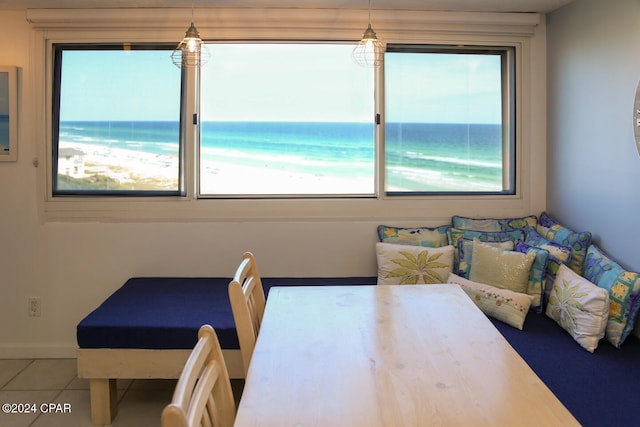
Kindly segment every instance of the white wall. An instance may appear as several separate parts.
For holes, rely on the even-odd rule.
[[[528,101],[520,110],[521,158],[518,195],[501,199],[458,199],[438,198],[397,202],[386,200],[360,201],[352,211],[349,202],[317,201],[309,204],[268,202],[240,203],[208,201],[193,201],[159,204],[138,202],[131,217],[126,216],[130,205],[102,203],[96,208],[102,214],[79,219],[61,212],[68,205],[51,203],[46,189],[47,165],[46,115],[49,107],[44,94],[47,67],[41,54],[45,51],[43,31],[34,29],[26,20],[24,12],[2,11],[0,15],[0,64],[20,66],[21,72],[19,161],[0,164],[0,319],[0,357],[71,357],[76,353],[75,328],[77,323],[128,278],[134,276],[231,276],[244,250],[255,252],[263,276],[355,276],[376,274],[375,250],[376,226],[381,223],[403,226],[425,225],[434,226],[446,223],[454,213],[471,216],[508,216],[536,214],[545,209],[545,21],[531,28],[531,34],[520,37],[525,45],[522,66],[527,77],[519,80],[520,89]],[[42,298],[42,317],[27,317],[27,300],[31,295]],[[444,24],[438,24],[432,40],[442,40]],[[491,37],[513,32],[513,28],[504,26]],[[121,211],[125,214],[110,218],[110,211]],[[156,205],[163,213],[160,218],[154,216]],[[217,205],[224,211],[223,217],[216,216]],[[287,218],[288,209],[296,210],[293,218]],[[41,162],[37,168],[32,164],[35,157]],[[467,37],[472,25],[463,27]],[[194,213],[188,206],[200,206]],[[355,38],[363,30],[358,25]]]
[[[640,3],[636,0],[620,0],[605,2],[597,0],[578,0],[550,14],[547,21],[548,65],[548,192],[547,205],[549,212],[563,222],[577,230],[591,230],[594,234],[594,242],[628,268],[640,272],[640,253],[637,243],[640,239],[639,217],[640,207],[640,157],[636,149],[632,126],[634,98],[640,74]]]

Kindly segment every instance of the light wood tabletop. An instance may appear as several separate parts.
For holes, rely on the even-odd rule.
[[[235,426],[285,427],[424,426],[482,426],[566,426],[579,425],[575,419],[458,286],[445,285],[388,286],[331,286],[277,287],[270,290],[261,329],[251,362],[236,420]]]

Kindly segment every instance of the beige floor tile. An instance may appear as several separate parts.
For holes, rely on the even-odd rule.
[[[89,380],[87,379],[83,379],[75,377],[65,388],[67,390],[89,390]]]
[[[0,391],[0,403],[17,403],[35,405],[36,412],[29,414],[8,414],[0,413],[0,427],[93,427],[90,418],[90,403],[89,380],[77,378],[76,359],[40,359],[24,360],[0,360],[0,386],[5,385]],[[118,414],[113,424],[114,427],[159,427],[162,410],[170,402],[177,380],[173,379],[125,379],[117,381],[118,395]],[[232,380],[232,387],[237,400],[242,392],[243,380]],[[49,403],[60,404],[49,408]]]
[[[75,359],[36,359],[9,382],[5,385],[4,390],[62,390],[75,378],[77,369]]]
[[[79,390],[64,390],[54,400],[51,406],[45,406],[40,415],[30,427],[96,427],[91,425],[90,404],[90,399],[87,391]]]
[[[8,404],[11,405],[15,404],[14,408],[17,413],[7,412],[4,406],[0,416],[0,426],[5,427],[28,427],[41,415],[40,410],[41,405],[53,402],[55,398],[60,392],[56,390],[39,391],[25,390],[12,391],[2,390],[0,393],[0,402],[4,405]]]
[[[4,387],[7,383],[17,375],[32,362],[32,360],[24,359],[2,359],[0,362],[0,388]]]
[[[159,389],[139,390],[128,390],[119,403],[118,414],[112,425],[114,427],[160,427],[160,418],[163,408],[170,402],[173,391],[172,389]]]

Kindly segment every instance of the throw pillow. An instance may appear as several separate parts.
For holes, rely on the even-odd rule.
[[[453,246],[449,245],[441,248],[433,248],[387,243],[376,243],[376,249],[378,268],[378,285],[432,284],[445,282],[453,267]]]
[[[452,217],[452,224],[454,228],[487,232],[510,231],[518,229],[523,229],[529,226],[535,227],[537,224],[537,217],[533,215],[524,217],[512,218],[469,218],[456,215]]]
[[[500,248],[496,248],[474,239],[472,260],[469,279],[475,282],[492,285],[501,288],[509,289],[515,292],[526,293],[531,268],[536,256],[534,253],[525,254],[513,251],[506,251]]]
[[[380,225],[377,229],[379,240],[381,242],[430,247],[440,247],[449,245],[447,231],[451,226],[445,225],[433,228],[424,227],[414,228],[406,228]]]
[[[516,241],[515,250],[522,253],[529,253],[533,252],[535,255],[535,259],[532,265],[529,278],[529,285],[527,290],[527,294],[532,295],[533,299],[531,305],[531,309],[540,314],[543,310],[543,300],[544,284],[549,256],[549,252],[548,250],[531,246],[521,241]]]
[[[609,292],[609,316],[605,336],[612,345],[619,348],[634,329],[635,320],[640,309],[640,274],[635,272],[627,271],[596,246],[592,244],[587,251],[584,268],[584,278]]]
[[[486,242],[490,242],[511,240],[515,241],[524,239],[524,234],[523,230],[516,230],[500,232],[486,232],[471,230],[464,230],[455,228],[451,228],[448,230],[449,244],[453,245],[456,249],[454,253],[454,271],[458,271],[459,267],[458,250],[458,243],[461,238],[472,239],[477,238],[481,241]]]
[[[536,228],[531,227],[527,228],[524,242],[528,245],[547,250],[549,253],[547,265],[547,269],[543,289],[543,307],[548,300],[551,289],[560,265],[568,263],[571,256],[572,250],[570,247],[563,246],[547,239],[537,232]]]
[[[559,223],[545,212],[543,212],[540,217],[538,223],[538,232],[548,239],[552,241],[572,248],[572,254],[570,259],[568,265],[572,270],[579,274],[583,274],[583,267],[586,253],[591,241],[592,236],[590,232],[575,232]]]
[[[609,314],[609,295],[607,291],[599,287],[580,276],[565,265],[561,265],[555,279],[546,311],[546,315],[553,319],[575,339],[587,351],[592,352],[596,349],[599,342],[604,336]]]
[[[474,282],[451,273],[446,283],[457,284],[462,288],[483,313],[490,317],[497,319],[518,329],[522,330],[525,319],[530,307],[532,296],[525,294],[517,293],[507,289],[502,289],[488,285]]]
[[[458,242],[458,269],[456,274],[467,279],[471,265],[473,249],[473,240],[471,239],[462,238]],[[497,247],[500,247],[507,250],[514,250],[514,240],[505,240],[507,241],[489,242],[485,242],[486,244]]]

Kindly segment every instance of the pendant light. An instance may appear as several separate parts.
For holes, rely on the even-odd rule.
[[[199,67],[207,62],[210,56],[207,46],[203,44],[198,31],[194,24],[194,8],[192,4],[192,14],[191,25],[187,30],[183,39],[173,51],[171,55],[172,62],[179,68]]]
[[[371,0],[369,0],[369,5],[368,14],[369,12],[368,26],[363,35],[361,40],[352,52],[352,57],[357,64],[364,67],[373,67],[381,65],[383,60],[383,44],[378,39],[371,25]]]

